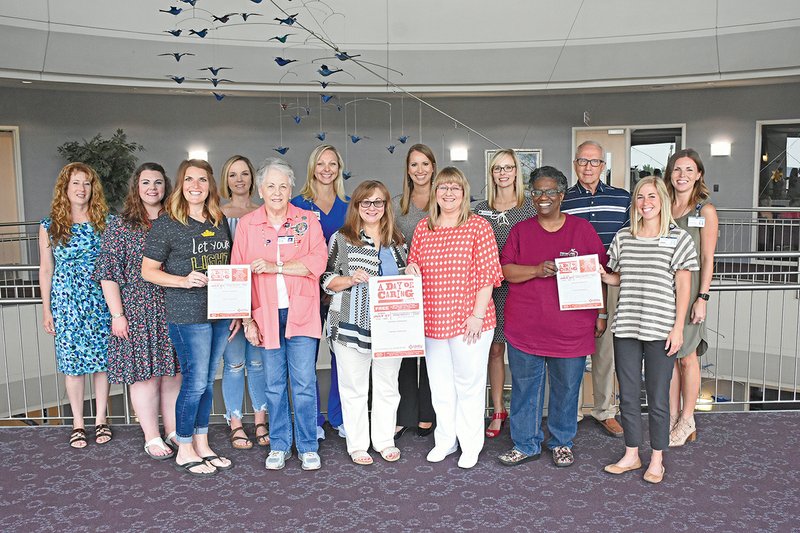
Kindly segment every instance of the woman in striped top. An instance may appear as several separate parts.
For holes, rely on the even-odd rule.
[[[632,195],[635,215],[631,217],[631,227],[619,231],[610,245],[608,266],[613,272],[600,274],[604,283],[620,286],[619,301],[613,324],[615,363],[620,389],[621,418],[626,446],[625,454],[617,463],[606,466],[605,471],[612,474],[620,474],[643,467],[638,453],[642,440],[640,393],[642,359],[645,366],[645,385],[648,401],[650,438],[653,455],[643,480],[658,484],[664,476],[663,452],[669,445],[669,388],[674,362],[672,357],[682,347],[684,326],[689,297],[691,271],[700,269],[690,234],[675,225],[669,207],[671,202],[662,179],[650,175],[637,183]]]

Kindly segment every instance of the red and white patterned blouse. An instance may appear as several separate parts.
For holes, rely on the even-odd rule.
[[[425,336],[436,339],[449,339],[464,334],[463,323],[473,312],[477,291],[486,286],[498,287],[503,279],[497,245],[491,225],[482,217],[471,214],[466,223],[458,227],[451,228],[439,227],[432,231],[427,228],[428,217],[423,218],[416,227],[413,237],[413,246],[408,258],[408,263],[415,263],[419,266],[422,277]],[[494,305],[490,298],[483,323],[482,332],[492,329],[497,325]]]

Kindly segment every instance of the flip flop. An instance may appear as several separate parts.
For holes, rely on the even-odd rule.
[[[260,423],[255,425],[256,431],[256,441],[259,446],[264,447],[269,446],[270,442],[269,433],[261,434],[263,435],[258,435],[258,429],[262,427],[268,430],[268,425],[264,423]]]
[[[218,471],[216,469],[210,472],[204,472],[194,471],[190,469],[207,464],[203,461],[191,461],[183,464],[176,463],[178,462],[173,463],[175,469],[182,471],[196,477],[210,477],[216,475]]]
[[[85,428],[73,428],[69,440],[69,444],[72,448],[77,449],[82,449],[86,447],[88,443],[86,437]],[[76,444],[83,442],[83,446],[76,446]]]
[[[227,458],[214,455],[202,457],[203,460],[218,470],[228,470],[234,467],[232,461],[227,465],[221,466],[213,463],[214,460],[228,460]]]
[[[98,444],[105,444],[111,441],[113,437],[113,434],[110,428],[107,424],[97,424],[95,427],[95,442]],[[104,437],[108,437],[108,440],[102,442],[97,440]]]
[[[144,450],[148,456],[152,459],[157,460],[165,460],[170,459],[174,457],[174,452],[168,447],[160,436],[146,442],[144,445]],[[165,455],[156,455],[150,452],[149,448],[155,446],[166,452],[168,451],[169,453]]]
[[[400,459],[401,453],[398,447],[389,447],[384,449],[379,452],[384,460],[388,462],[394,462]]]

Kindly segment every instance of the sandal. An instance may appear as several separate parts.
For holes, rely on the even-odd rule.
[[[176,440],[177,438],[177,434],[175,430],[167,435],[164,439],[165,445],[174,451],[172,452],[178,452],[178,445]]]
[[[111,441],[113,437],[113,434],[110,428],[107,424],[97,424],[95,427],[95,442],[98,444],[104,444]],[[106,438],[107,436],[107,440],[100,440]]]
[[[210,456],[201,457],[204,461],[218,470],[228,470],[233,468],[233,463],[225,457],[221,457],[216,455],[208,455]],[[227,465],[223,464],[223,465],[216,464],[212,461],[228,461]]]
[[[388,462],[394,462],[400,459],[401,453],[398,447],[389,447],[384,449],[380,451],[382,458]]]
[[[260,423],[255,425],[256,431],[256,441],[259,446],[264,447],[269,446],[270,442],[270,439],[268,431],[268,425],[264,423]],[[258,429],[263,427],[267,432],[261,435],[258,435]]]
[[[176,463],[178,462],[173,463],[175,468],[180,471],[187,473],[193,476],[202,477],[210,477],[216,475],[218,471],[217,472],[216,466],[213,471],[209,472],[205,472],[193,470],[191,469],[203,465],[207,464],[203,461],[192,461],[182,464]]]
[[[251,440],[247,435],[242,426],[239,426],[235,428],[231,427],[229,439],[233,447],[234,448],[243,450],[252,448],[253,444]],[[238,432],[241,432],[244,436],[237,435]]]
[[[73,448],[77,449],[81,449],[86,447],[88,443],[86,437],[85,428],[73,428],[69,440],[69,445]]]
[[[373,464],[373,459],[369,453],[365,451],[355,451],[350,454],[351,459],[354,463],[360,465],[369,465]]]
[[[168,447],[160,436],[146,442],[144,445],[144,450],[148,456],[152,459],[157,460],[165,460],[170,459],[174,456],[174,452]],[[163,452],[169,452],[164,455],[157,455],[151,452],[150,449],[152,447],[160,448]]]

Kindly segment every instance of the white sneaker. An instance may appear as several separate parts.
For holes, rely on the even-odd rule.
[[[316,434],[317,440],[325,440],[325,432],[323,427],[321,426],[317,426],[316,430],[317,436]]]
[[[268,470],[279,470],[284,468],[286,459],[291,457],[291,452],[275,450],[269,452],[268,456],[265,462],[265,468]]]
[[[339,437],[344,438],[348,437],[347,436],[344,424],[341,425],[335,428],[338,432]]]
[[[469,469],[473,467],[477,464],[478,460],[478,454],[474,454],[462,453],[458,461],[458,468]]]
[[[452,448],[448,449],[438,447],[434,447],[427,455],[427,462],[440,462],[446,458],[449,455],[457,451],[457,445],[454,445]]]
[[[321,468],[321,461],[318,453],[314,452],[308,452],[301,454],[302,470],[317,470]]]

